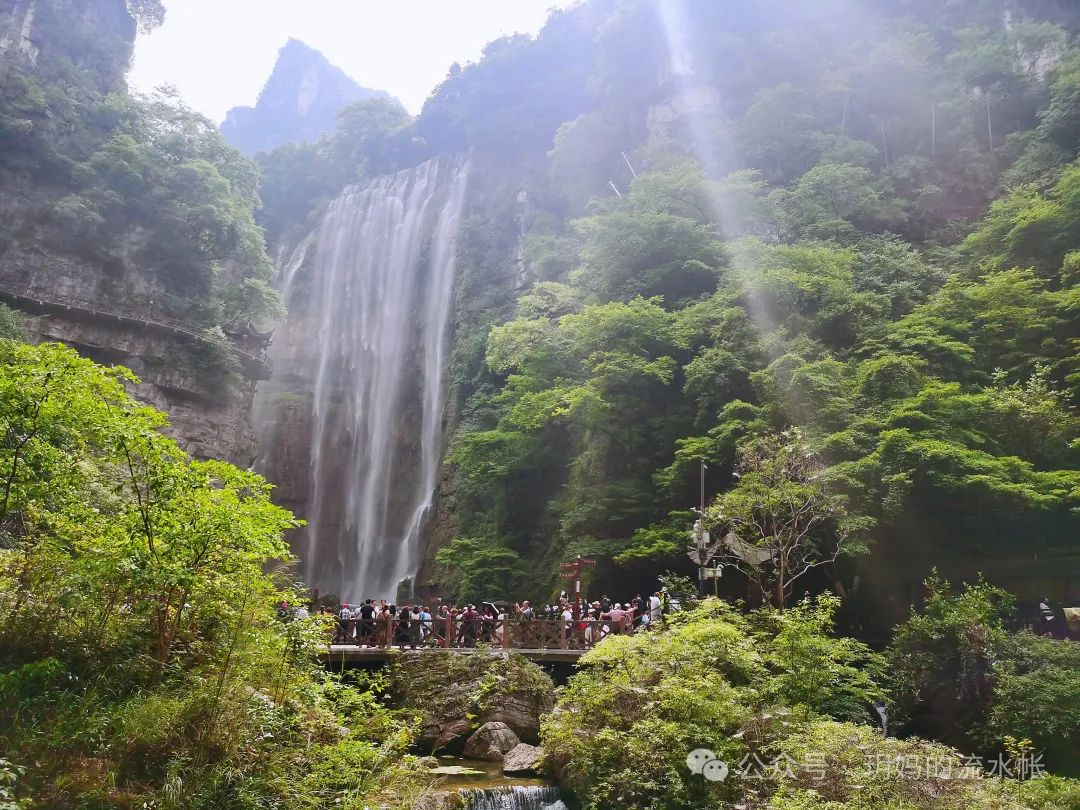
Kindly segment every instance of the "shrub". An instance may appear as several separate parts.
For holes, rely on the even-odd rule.
[[[835,711],[844,716],[867,717],[871,703],[883,695],[874,681],[873,655],[860,643],[830,637],[836,601],[825,596],[784,613],[766,609],[746,618],[718,600],[708,599],[699,608],[674,616],[667,631],[611,637],[581,659],[582,669],[562,691],[555,712],[542,723],[543,746],[564,782],[579,795],[585,808],[631,807],[672,808],[711,806],[744,798],[748,788],[737,779],[717,783],[689,774],[685,758],[693,749],[706,748],[731,765],[752,756],[769,757],[780,741],[823,712]]]

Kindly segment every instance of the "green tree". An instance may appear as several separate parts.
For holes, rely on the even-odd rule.
[[[409,805],[419,791],[416,766],[405,751],[410,735],[371,694],[327,680],[316,667],[316,652],[325,647],[326,629],[318,617],[284,622],[274,608],[279,600],[300,601],[301,590],[286,568],[291,560],[282,532],[300,525],[287,511],[270,503],[270,485],[257,475],[218,461],[194,462],[162,431],[165,415],[134,401],[125,388],[138,382],[128,371],[98,365],[55,343],[33,346],[2,340],[0,348],[0,473],[4,486],[0,530],[0,658],[0,804],[21,799],[56,807],[80,804],[182,806],[200,810],[225,807],[319,807],[337,799],[348,807],[394,799]]]
[[[831,489],[821,460],[813,454],[799,430],[755,440],[741,450],[736,467],[738,485],[717,497],[707,510],[707,525],[721,543],[721,561],[744,573],[760,591],[763,600],[783,609],[790,601],[796,584],[812,569],[835,564],[840,557],[866,553],[863,536],[872,523],[869,518],[847,512],[847,497]]]

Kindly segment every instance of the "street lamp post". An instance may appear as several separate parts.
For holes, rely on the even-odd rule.
[[[696,554],[696,561],[698,565],[699,587],[699,594],[705,594],[706,565],[708,561],[706,557],[709,540],[709,535],[705,528],[705,473],[708,468],[703,458],[700,462],[699,491],[699,506],[696,511],[698,516],[693,529],[693,537]]]

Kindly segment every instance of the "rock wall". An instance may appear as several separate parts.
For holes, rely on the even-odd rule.
[[[550,216],[550,211],[534,203],[534,197],[543,198],[548,187],[546,154],[534,153],[507,159],[474,155],[468,215],[457,238],[457,271],[451,344],[452,348],[444,437],[444,453],[450,449],[463,422],[470,419],[470,398],[488,380],[484,357],[487,335],[491,327],[512,318],[518,297],[527,292],[537,279],[527,260],[525,244],[534,216]],[[452,465],[443,464],[435,501],[435,514],[428,527],[425,562],[416,576],[419,592],[434,596],[439,594],[438,572],[434,563],[435,553],[456,538],[464,517],[458,493],[457,471]]]
[[[28,331],[32,341],[62,341],[100,363],[126,365],[142,379],[133,392],[140,399],[169,413],[171,434],[196,457],[224,459],[245,467],[252,463],[257,445],[250,421],[250,405],[256,380],[268,371],[260,357],[265,339],[254,336],[216,342],[206,335],[207,290],[186,289],[181,278],[139,249],[146,236],[135,225],[125,231],[110,231],[108,238],[88,236],[58,214],[64,200],[84,186],[85,161],[103,133],[73,112],[67,119],[45,107],[26,111],[26,119],[17,122],[19,135],[0,170],[0,301],[29,314]],[[124,0],[0,0],[0,58],[45,85],[58,81],[84,109],[93,109],[106,92],[124,92],[123,74],[134,45],[136,26]],[[224,261],[220,272],[228,275],[232,268]]]
[[[171,422],[167,432],[195,457],[223,459],[245,467],[253,462],[257,445],[250,418],[251,402],[257,378],[266,374],[266,367],[258,361],[259,347],[253,344],[242,350],[248,355],[236,374],[220,365],[219,348],[206,343],[197,328],[177,317],[148,284],[143,300],[116,296],[111,278],[98,266],[61,254],[54,254],[37,244],[32,247],[13,246],[0,255],[0,300],[30,315],[27,329],[33,342],[58,341],[70,345],[97,362],[127,366],[141,379],[132,392],[137,398],[166,412]]]
[[[490,723],[505,727],[520,741],[533,744],[539,742],[540,718],[553,709],[555,684],[540,667],[524,658],[511,653],[504,657],[494,657],[484,650],[470,655],[436,650],[405,654],[391,666],[390,698],[394,706],[417,714],[420,730],[415,745],[423,753],[460,753],[476,730]]]

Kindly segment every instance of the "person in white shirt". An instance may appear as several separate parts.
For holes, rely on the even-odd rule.
[[[650,624],[660,622],[662,617],[661,600],[658,591],[649,597],[649,605],[650,609],[649,613],[650,619]]]
[[[426,640],[433,631],[432,615],[426,606],[419,608],[418,617],[420,621],[421,636],[423,640]]]

